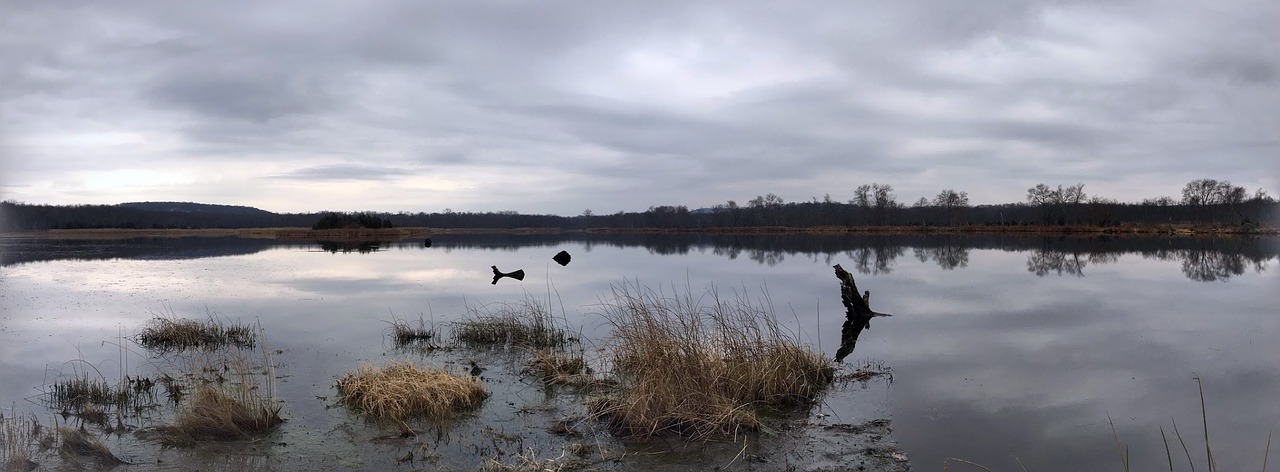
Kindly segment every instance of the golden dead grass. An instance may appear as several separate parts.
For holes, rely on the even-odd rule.
[[[489,394],[478,380],[472,376],[455,375],[441,369],[431,368],[419,368],[409,362],[394,362],[383,366],[363,365],[345,374],[336,384],[343,403],[376,421],[390,422],[409,432],[406,421],[411,418],[419,417],[437,421],[448,419],[458,412],[475,409],[481,406]]]
[[[117,457],[96,437],[81,429],[76,429],[61,427],[57,429],[59,438],[58,454],[66,464],[80,470],[87,466],[91,466],[96,469],[103,469],[125,463]]]
[[[34,414],[18,414],[15,408],[11,408],[8,416],[0,409],[0,470],[11,471],[23,471],[32,470],[40,466],[33,460],[38,445],[44,444],[46,440],[45,428],[41,425]]]
[[[280,416],[281,404],[274,396],[274,366],[268,352],[263,348],[260,361],[252,361],[250,352],[223,349],[215,352],[201,352],[181,359],[183,373],[176,378],[168,375],[162,376],[160,382],[169,392],[169,396],[177,405],[173,422],[148,429],[142,436],[153,438],[168,446],[190,447],[201,441],[229,441],[258,439],[272,432],[284,421]]]
[[[592,412],[602,418],[615,434],[641,436],[671,434],[698,439],[734,436],[740,432],[760,428],[759,413],[812,405],[831,383],[835,374],[831,362],[783,331],[772,314],[741,296],[735,301],[722,300],[712,291],[706,304],[689,296],[667,298],[647,289],[623,286],[614,288],[612,300],[605,302],[603,309],[615,328],[612,343],[614,368],[619,384],[616,394],[590,402]]]
[[[280,407],[273,401],[252,394],[244,390],[229,391],[209,385],[202,385],[196,389],[189,400],[180,409],[173,424],[160,427],[159,431],[167,436],[161,441],[168,445],[189,446],[204,440],[227,441],[258,438],[270,432],[284,421],[279,415]]]

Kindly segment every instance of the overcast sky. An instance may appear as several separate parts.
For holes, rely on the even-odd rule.
[[[1085,192],[1126,201],[1179,194],[1185,181],[1210,177],[1280,194],[1280,2],[1273,0],[1027,1],[859,1],[803,2],[577,1],[110,1],[0,0],[0,199],[59,204],[164,200],[249,205],[271,210],[496,211],[566,214],[644,210],[651,205],[680,204],[695,208],[772,192],[791,202],[829,195],[844,202],[859,183],[891,183],[900,201],[909,203],[945,188],[967,191],[975,204],[1023,201],[1028,186],[1085,183]]]

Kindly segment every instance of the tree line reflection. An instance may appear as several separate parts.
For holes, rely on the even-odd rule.
[[[790,258],[816,259],[829,265],[838,260],[859,274],[875,275],[892,273],[899,259],[907,255],[922,263],[932,263],[945,271],[968,267],[971,250],[992,250],[1027,253],[1026,270],[1037,276],[1064,276],[1085,277],[1087,268],[1119,262],[1121,256],[1133,254],[1143,258],[1180,263],[1183,274],[1190,279],[1203,282],[1224,281],[1250,271],[1263,273],[1272,260],[1280,260],[1280,238],[1100,237],[1072,237],[1068,236],[1022,237],[1003,235],[824,235],[802,234],[761,235],[741,234],[587,234],[507,235],[452,235],[435,239],[444,250],[459,249],[513,250],[533,246],[554,246],[570,242],[584,244],[588,252],[594,246],[627,248],[640,246],[655,255],[681,255],[693,252],[706,252],[731,259],[743,257],[763,265],[774,266]]]
[[[917,262],[934,264],[944,270],[960,270],[968,266],[971,250],[989,250],[1026,253],[1026,271],[1037,276],[1086,277],[1090,268],[1117,262],[1121,256],[1135,254],[1147,259],[1180,263],[1183,274],[1190,279],[1203,282],[1224,281],[1251,271],[1258,273],[1265,271],[1272,260],[1280,260],[1280,238],[1104,237],[1017,237],[1005,235],[968,235],[926,234],[888,235],[831,234],[702,234],[698,233],[650,234],[563,233],[559,234],[451,234],[434,236],[430,248],[419,239],[393,242],[308,242],[229,238],[152,238],[117,241],[24,239],[0,240],[0,266],[52,260],[137,259],[187,259],[251,254],[271,249],[316,250],[337,253],[367,253],[381,251],[514,251],[521,248],[554,247],[578,243],[587,254],[595,247],[641,248],[654,255],[681,255],[697,252],[733,259],[743,258],[772,267],[792,258],[819,260],[828,265],[838,262],[858,273],[871,275],[888,274],[908,255]]]

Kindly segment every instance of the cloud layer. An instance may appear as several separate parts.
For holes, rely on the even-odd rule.
[[[569,214],[643,209],[659,203],[701,206],[773,192],[792,202],[828,194],[845,201],[859,183],[888,182],[907,203],[945,188],[966,189],[977,203],[1018,202],[1033,184],[1085,183],[1088,192],[1122,200],[1177,194],[1184,182],[1205,176],[1278,193],[1280,181],[1280,5],[1270,1],[1184,2],[934,1],[876,5],[836,1],[781,5],[764,2],[500,2],[494,1],[246,2],[90,2],[8,1],[0,18],[0,198],[46,203],[109,203],[144,200],[181,200],[252,205],[279,212],[329,209],[518,211]]]

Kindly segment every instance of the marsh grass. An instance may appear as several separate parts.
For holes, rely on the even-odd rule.
[[[582,351],[570,352],[543,350],[538,350],[533,352],[530,359],[526,364],[522,372],[535,377],[549,387],[564,386],[579,392],[598,392],[608,390],[617,384],[610,379],[596,374],[584,357]]]
[[[589,408],[617,435],[646,437],[669,434],[695,439],[734,437],[743,431],[761,429],[761,416],[811,406],[833,381],[835,370],[829,361],[782,330],[771,311],[740,294],[733,300],[722,300],[713,289],[701,300],[687,293],[682,297],[667,297],[651,290],[625,285],[613,287],[612,298],[602,304],[606,316],[613,325],[613,370],[619,384],[614,394],[590,401]]]
[[[592,373],[581,353],[552,352],[545,350],[533,351],[532,357],[526,365],[525,372],[529,373],[550,384],[567,384],[574,376]]]
[[[453,337],[462,343],[473,346],[494,345],[506,345],[531,348],[549,348],[562,346],[576,339],[570,336],[564,327],[558,325],[548,305],[527,295],[522,302],[500,304],[493,308],[486,306],[479,307],[467,306],[467,313],[462,320],[451,324]]]
[[[134,338],[136,343],[149,350],[159,353],[168,353],[201,349],[209,351],[229,346],[245,349],[253,349],[257,342],[257,331],[254,326],[217,320],[212,314],[204,321],[179,318],[170,314],[152,318],[147,324]]]
[[[58,435],[58,454],[65,464],[77,469],[82,469],[89,467],[96,469],[103,469],[126,463],[117,457],[95,436],[82,429],[60,427],[57,429]]]
[[[407,422],[413,418],[422,418],[431,421],[439,422],[453,418],[458,413],[479,408],[489,396],[488,392],[474,376],[456,375],[438,368],[419,368],[409,362],[395,362],[381,366],[363,365],[348,372],[336,382],[341,402],[350,408],[364,414],[368,419],[397,426],[403,433],[413,434]]]
[[[422,318],[418,318],[416,325],[407,320],[394,319],[390,321],[389,335],[394,345],[399,347],[429,345],[433,339],[438,335],[433,326],[429,326]]]
[[[0,469],[7,471],[26,471],[36,469],[40,465],[34,460],[38,450],[50,448],[54,442],[53,434],[45,429],[33,413],[25,415],[17,413],[16,408],[11,407],[8,415],[0,409]]]
[[[145,430],[141,435],[145,438],[155,440],[166,446],[186,447],[193,446],[202,441],[222,441],[255,440],[271,433],[284,421],[280,414],[282,407],[274,394],[274,367],[269,351],[260,345],[260,349],[247,351],[230,349],[194,353],[175,360],[176,377],[166,373],[160,376],[158,383],[164,387],[175,408],[173,421]],[[255,331],[254,339],[261,339]]]
[[[209,385],[203,385],[196,388],[190,400],[178,412],[174,423],[156,428],[161,435],[161,443],[169,446],[186,447],[192,446],[201,441],[227,441],[255,439],[268,434],[284,421],[279,414],[281,408],[276,402],[255,394],[253,390],[236,388],[230,390]]]
[[[49,408],[60,411],[66,416],[75,416],[89,423],[108,428],[108,418],[114,413],[117,417],[146,410],[155,406],[154,382],[144,377],[123,376],[119,382],[109,383],[94,365],[82,360],[74,360],[66,364],[63,371],[49,384],[45,386],[42,399]]]

